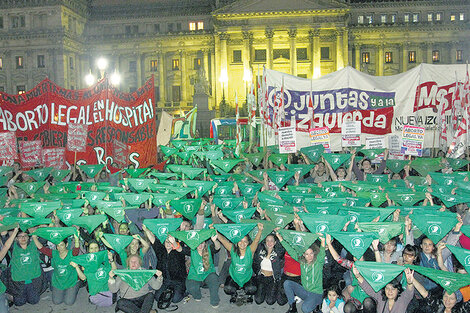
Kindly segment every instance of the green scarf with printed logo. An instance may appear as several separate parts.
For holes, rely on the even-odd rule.
[[[242,196],[249,197],[254,197],[258,191],[262,188],[262,185],[258,183],[245,183],[237,182],[237,184]]]
[[[283,228],[294,220],[295,216],[294,214],[280,213],[275,213],[270,211],[266,211],[266,214],[269,218],[276,226],[277,227]]]
[[[388,169],[394,173],[398,173],[402,171],[404,168],[409,162],[408,160],[397,160],[387,159],[386,161],[386,165]]]
[[[367,174],[366,177],[366,181],[375,184],[381,185],[385,183],[388,183],[388,179],[389,179],[388,175],[382,174]]]
[[[324,151],[324,146],[322,145],[313,145],[315,146],[304,147],[300,149],[300,152],[304,154],[309,158],[312,163],[317,163],[322,155],[322,154]]]
[[[433,184],[436,184],[441,186],[445,186],[452,187],[456,184],[455,177],[451,175],[447,174],[439,173],[435,172],[437,173],[429,173],[429,174],[433,181]]]
[[[200,208],[202,202],[202,198],[198,198],[200,199],[186,199],[172,200],[171,199],[170,204],[176,211],[180,213],[185,217],[190,220],[194,217]]]
[[[223,210],[234,210],[242,206],[242,201],[243,203],[244,199],[239,197],[216,197],[213,199],[213,203],[219,208]]]
[[[127,209],[138,209],[135,207],[127,207],[117,206],[115,207],[104,207],[103,206],[102,211],[115,220],[120,223],[124,221],[125,221],[125,214]]]
[[[295,206],[303,206],[304,198],[308,197],[304,194],[300,193],[286,192],[280,191],[279,193],[278,191],[279,198],[280,197],[287,202]]]
[[[411,162],[411,167],[417,171],[421,176],[426,176],[428,173],[435,172],[443,168],[442,162],[442,158],[417,158]]]
[[[287,171],[269,171],[267,172],[269,177],[276,186],[280,189],[295,175],[295,172]]]
[[[363,153],[365,157],[371,160],[373,160],[379,157],[379,155],[384,153],[385,149],[362,149],[358,151],[362,153]]]
[[[425,199],[426,197],[424,192],[409,192],[405,193],[397,192],[388,192],[388,194],[389,198],[399,205],[406,206],[412,206],[421,201]]]
[[[173,231],[169,232],[170,235],[181,241],[182,241],[187,244],[190,249],[195,249],[203,242],[215,235],[216,235],[216,233],[215,229],[202,229],[200,230],[178,231]]]
[[[157,206],[164,206],[169,201],[179,198],[179,196],[175,194],[155,193],[153,193],[152,196],[152,203]]]
[[[81,255],[72,257],[72,261],[84,267],[86,271],[91,272],[95,271],[99,268],[101,264],[109,262],[108,261],[108,250],[104,250],[94,253],[83,254]]]
[[[265,153],[261,152],[257,153],[245,154],[244,157],[248,159],[248,161],[252,163],[253,165],[257,167],[261,162],[265,155]]]
[[[138,194],[130,193],[122,193],[121,192],[120,197],[122,197],[128,205],[133,206],[139,206],[149,200],[152,194],[148,193],[142,193]]]
[[[226,159],[222,160],[215,160],[210,162],[215,166],[219,168],[224,172],[227,173],[231,171],[238,163],[243,162],[243,159]]]
[[[16,217],[8,216],[3,219],[2,223],[6,225],[15,224],[13,223],[18,223],[20,228],[22,231],[26,231],[30,228],[40,225],[46,224],[50,224],[51,223],[51,219],[45,218],[28,218]]]
[[[150,189],[150,185],[156,182],[155,181],[154,179],[139,178],[130,178],[127,180],[130,186],[138,192],[147,191]]]
[[[418,215],[414,214],[410,216],[410,217],[414,225],[418,227],[424,234],[436,244],[450,232],[454,227],[457,223],[457,219],[454,217],[448,217],[441,215],[428,214],[424,215]]]
[[[20,204],[20,210],[25,213],[32,217],[36,218],[44,218],[55,210],[61,209],[62,205],[60,201],[52,201],[50,202],[28,202]]]
[[[223,213],[226,217],[235,223],[239,223],[244,219],[250,219],[256,211],[256,207],[252,207],[244,209],[228,210],[224,210]]]
[[[279,199],[270,195],[263,191],[264,192],[259,192],[257,197],[258,197],[259,202],[263,203],[263,202],[268,204],[281,205],[281,206],[285,204],[285,202],[281,199]]]
[[[106,215],[102,214],[97,215],[81,216],[72,219],[71,222],[72,225],[81,226],[79,227],[85,228],[88,232],[90,234],[101,224],[108,220]]]
[[[378,234],[373,232],[331,232],[330,235],[341,243],[347,251],[349,251],[352,255],[358,259],[360,259],[365,252],[370,246],[373,240],[378,239]]]
[[[178,152],[178,150],[177,148],[171,147],[160,145],[160,148],[162,152],[166,157],[170,157],[171,156],[177,152]]]
[[[123,281],[129,285],[129,286],[136,291],[139,291],[143,286],[149,282],[152,277],[156,274],[156,270],[114,270],[113,272]]]
[[[275,165],[280,166],[286,164],[288,160],[288,154],[271,154],[268,158],[268,160],[275,164]]]
[[[195,151],[184,151],[180,152],[177,152],[176,155],[185,162],[186,162],[190,159],[194,152]]]
[[[344,227],[348,220],[348,216],[329,215],[325,214],[305,213],[299,212],[298,214],[301,219],[304,223],[307,228],[313,233],[323,233],[323,234],[331,232],[337,232],[341,231]]]
[[[400,274],[402,273],[405,267],[393,264],[389,264],[376,262],[356,261],[354,264],[362,276],[369,284],[373,289],[376,292],[383,288],[390,282]]]
[[[19,183],[15,183],[14,185],[22,190],[27,194],[30,196],[31,196],[34,194],[41,188],[45,185],[45,181],[40,181],[42,182],[35,182]]]
[[[218,232],[219,232],[223,235],[230,241],[234,244],[236,244],[248,234],[255,226],[255,224],[215,224],[214,226]]]
[[[457,159],[447,158],[446,160],[449,164],[449,165],[454,171],[458,170],[467,165],[470,163],[470,161],[469,161],[465,159]]]
[[[70,236],[77,235],[78,237],[78,232],[76,228],[74,227],[44,227],[42,228],[38,228],[33,234],[45,239],[57,245],[58,244],[66,238]]]
[[[159,180],[165,180],[169,179],[173,177],[177,177],[177,174],[173,173],[163,173],[155,171],[151,171],[147,176],[149,177],[153,177]]]
[[[307,232],[303,232],[295,231],[291,230],[279,229],[279,233],[283,239],[281,243],[286,249],[286,250],[290,251],[294,250],[297,255],[291,255],[295,260],[299,260],[300,256],[317,240],[319,236],[315,234]]]
[[[470,250],[455,246],[449,245],[447,245],[447,247],[454,255],[459,262],[463,265],[467,272],[468,273],[470,273]]]
[[[299,176],[302,177],[308,173],[313,169],[315,165],[313,164],[287,164],[285,165],[288,170],[292,172],[297,172],[301,175]]]
[[[294,212],[294,208],[293,206],[288,204],[284,205],[278,204],[272,204],[264,202],[260,202],[260,205],[261,209],[271,212],[276,213],[289,214],[293,214]]]
[[[207,169],[201,168],[183,168],[181,172],[190,179],[194,179],[198,176],[203,173],[207,173]]]
[[[53,169],[52,167],[45,167],[47,168],[33,169],[35,170],[25,171],[24,174],[26,174],[38,182],[43,181],[47,178]]]
[[[97,176],[103,168],[104,166],[104,164],[98,164],[96,165],[79,165],[79,167],[88,177],[93,178]]]
[[[458,194],[452,195],[454,194],[446,194],[435,191],[432,191],[431,194],[436,197],[440,199],[444,204],[445,206],[449,208],[449,207],[462,203],[466,203],[470,201],[467,197],[456,195]]]
[[[267,235],[271,234],[276,227],[271,221],[263,220],[244,219],[246,220],[241,220],[240,224],[241,223],[246,224],[253,224],[256,226],[250,231],[249,235],[252,240],[255,238],[259,230],[257,224],[259,223],[263,224],[263,230],[261,234],[260,241],[264,240],[265,239]]]
[[[180,227],[183,220],[182,218],[167,218],[163,219],[144,219],[143,224],[156,236],[158,240],[162,243],[166,240],[168,233],[177,229]]]
[[[119,254],[122,264],[125,264],[127,259],[127,253],[125,249],[131,243],[134,238],[132,236],[113,234],[109,234],[105,233],[103,235],[106,240],[114,251]]]
[[[174,147],[179,150],[180,149],[185,145],[188,144],[187,141],[183,140],[171,140],[170,143]]]
[[[198,193],[198,197],[202,197],[203,196],[210,190],[211,190],[216,183],[212,181],[189,180],[185,180],[184,182],[188,187],[196,189]]]
[[[367,232],[373,232],[378,233],[379,241],[384,244],[394,237],[404,233],[404,223],[394,222],[385,222],[381,223],[371,222],[361,222],[357,224],[360,230]]]
[[[450,294],[465,286],[470,285],[470,275],[466,274],[462,274],[444,271],[420,266],[412,265],[407,265],[405,266],[427,277],[432,280],[446,290]]]
[[[346,154],[328,153],[323,153],[322,156],[324,157],[325,161],[329,163],[332,168],[332,169],[336,171],[341,165],[351,158],[351,154]]]

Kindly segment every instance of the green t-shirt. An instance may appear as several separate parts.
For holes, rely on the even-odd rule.
[[[51,264],[54,269],[52,277],[52,286],[60,290],[64,290],[69,288],[73,286],[77,283],[78,276],[75,268],[70,265],[72,255],[72,251],[68,251],[66,256],[63,260],[59,255],[59,251],[53,249],[52,253],[52,257]]]
[[[250,247],[248,246],[245,252],[244,257],[240,257],[234,250],[232,246],[231,255],[231,263],[229,269],[230,275],[235,282],[241,287],[251,279],[253,272],[252,266],[253,260],[252,253]]]
[[[317,256],[316,261],[312,264],[307,264],[302,262],[300,263],[301,271],[301,281],[302,285],[307,291],[318,294],[323,294],[323,267],[325,259],[325,248],[320,246],[320,250]]]
[[[105,263],[93,271],[89,271],[85,270],[84,274],[85,274],[88,283],[89,295],[91,296],[101,292],[109,291],[108,286],[109,272],[111,269],[110,263]]]
[[[203,281],[210,273],[215,272],[215,268],[214,267],[210,248],[208,246],[209,257],[209,261],[210,265],[207,271],[204,271],[203,259],[196,249],[191,250],[191,262],[189,271],[188,275],[188,279],[194,280],[197,281]]]
[[[41,270],[40,263],[39,252],[34,243],[30,242],[26,248],[27,249],[22,249],[16,242],[14,245],[11,262],[11,273],[13,281],[28,281],[36,278],[41,275]]]

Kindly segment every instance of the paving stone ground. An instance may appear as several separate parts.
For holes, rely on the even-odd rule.
[[[222,288],[218,291],[221,299],[220,306],[216,309],[212,308],[209,303],[209,291],[206,289],[202,289],[203,298],[201,302],[197,302],[192,298],[186,303],[182,302],[178,304],[178,310],[173,312],[190,313],[211,313],[215,312],[234,313],[251,313],[266,312],[270,313],[287,312],[288,305],[281,306],[277,305],[270,306],[266,304],[258,305],[256,303],[239,306],[229,303],[229,297],[225,295]],[[78,295],[76,303],[72,306],[67,306],[63,304],[59,305],[53,305],[50,291],[45,292],[41,297],[40,302],[36,305],[26,305],[19,307],[14,306],[10,308],[10,313],[50,313],[54,312],[93,313],[115,313],[114,306],[105,308],[95,306],[88,302],[88,295],[85,288],[81,288]],[[158,310],[158,312],[168,312],[164,310]],[[300,304],[298,308],[300,311]]]

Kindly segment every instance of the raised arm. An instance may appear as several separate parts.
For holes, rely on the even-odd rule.
[[[19,230],[19,227],[16,227],[12,232],[7,240],[0,251],[0,260],[1,260],[5,257],[14,241]]]
[[[356,154],[356,152],[354,152],[351,157],[349,166],[347,170],[347,174],[345,178],[346,181],[350,181],[352,177],[352,170]]]
[[[154,244],[156,238],[154,234],[144,225],[143,224],[142,229],[149,240],[151,244]]]
[[[336,174],[329,163],[330,162],[327,162],[324,158],[323,160],[327,167],[329,171],[330,175],[332,179],[332,181],[337,181],[337,176]]]
[[[230,252],[233,246],[233,244],[217,231],[217,238],[221,244],[225,247],[226,250]]]
[[[258,228],[258,232],[255,237],[250,247],[252,254],[254,254],[255,253],[257,248],[260,241],[260,240],[264,225],[261,223],[259,223],[257,224]]]
[[[74,262],[70,262],[70,265],[75,268],[75,269],[80,280],[84,281],[86,280],[86,276],[80,268],[80,266]]]

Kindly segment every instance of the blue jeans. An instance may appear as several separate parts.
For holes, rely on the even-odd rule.
[[[9,308],[6,297],[5,293],[1,293],[0,296],[0,313],[7,313],[9,312]]]
[[[288,280],[284,281],[284,287],[285,293],[287,297],[289,305],[294,304],[295,306],[295,301],[294,297],[296,296],[300,297],[303,301],[302,308],[302,312],[307,313],[313,311],[316,307],[322,303],[322,294],[318,294],[312,293],[306,290],[305,290],[303,286],[295,282]]]
[[[74,304],[76,300],[79,289],[79,285],[77,282],[75,285],[69,288],[64,290],[58,289],[52,286],[51,285],[52,291],[52,302],[57,305],[63,303],[70,306]]]
[[[186,288],[189,293],[196,299],[201,299],[202,295],[200,289],[203,283],[206,283],[209,289],[210,295],[210,304],[214,306],[218,305],[220,300],[218,295],[219,287],[219,283],[217,274],[211,273],[206,277],[204,281],[198,281],[187,279],[186,282]]]

